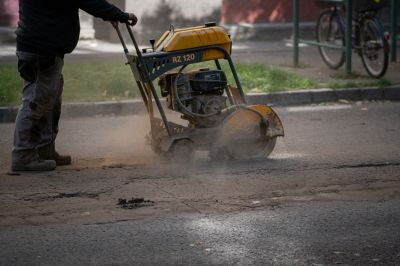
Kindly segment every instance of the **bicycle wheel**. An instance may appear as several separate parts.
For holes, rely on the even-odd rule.
[[[338,15],[330,10],[326,10],[320,14],[317,23],[317,31],[316,33],[318,42],[324,44],[331,45],[344,46],[345,44],[344,32],[340,24]],[[324,62],[332,69],[337,69],[343,65],[345,58],[344,51],[340,49],[329,48],[318,46],[319,52]]]
[[[384,35],[382,30],[380,26],[376,20],[372,18],[366,18],[361,22],[360,35],[361,57],[364,66],[369,75],[374,78],[379,78],[383,76],[386,72],[388,66],[389,60],[389,44]]]

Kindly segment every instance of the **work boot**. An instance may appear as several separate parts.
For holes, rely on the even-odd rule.
[[[45,153],[47,152],[41,152],[39,149],[39,157],[44,160],[53,160],[55,161],[57,166],[62,166],[69,165],[72,163],[72,159],[70,155],[61,155],[57,152],[56,151]]]
[[[44,160],[38,159],[33,161],[25,163],[12,163],[12,171],[51,171],[55,169],[56,167],[56,162],[53,160]]]
[[[69,165],[72,163],[72,159],[70,155],[61,155],[56,151],[55,150],[54,145],[50,145],[47,147],[39,148],[38,150],[39,156],[41,159],[46,160],[53,160],[55,161],[57,166],[60,166]]]

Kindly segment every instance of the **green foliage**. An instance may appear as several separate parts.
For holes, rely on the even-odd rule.
[[[300,89],[309,89],[318,87],[318,83],[316,82],[285,70],[261,64],[239,63],[241,62],[235,64],[235,68],[239,77],[242,87],[245,92],[270,92]],[[229,83],[234,84],[233,76],[227,63],[222,63],[221,65],[228,77]],[[189,69],[204,68],[204,67],[215,68],[214,63],[201,63],[190,67]]]
[[[351,82],[340,80],[330,80],[327,85],[327,87],[333,89],[350,88],[357,88],[359,86],[358,83]]]
[[[376,85],[377,83],[377,87],[382,88],[388,87],[393,85],[393,84],[390,80],[383,78],[379,78],[381,79],[377,80]]]
[[[355,80],[351,81],[334,79],[329,81],[327,85],[328,89],[329,88],[335,89],[350,88],[374,87],[383,88],[393,85],[391,81],[384,78],[379,79],[371,81]]]
[[[124,65],[123,60],[112,60],[100,61],[96,59],[82,63],[80,62],[66,63],[63,71],[65,80],[63,97],[64,101],[97,101],[130,99],[140,95],[129,66]],[[235,66],[243,88],[247,92],[271,92],[288,90],[317,88],[326,85],[320,84],[314,81],[293,73],[288,70],[259,64],[237,63]],[[9,64],[0,66],[0,105],[14,105],[20,102],[22,88],[22,82],[15,65]],[[384,78],[377,80],[370,81],[366,80],[334,78],[327,84],[329,88],[335,88],[364,87],[366,86],[385,87],[392,85],[390,81]],[[186,71],[207,67],[214,69],[216,65],[212,62],[189,65]],[[230,83],[234,85],[234,80],[227,63],[222,63],[222,68],[227,74]]]
[[[122,61],[108,61],[104,62],[96,61],[88,63],[66,63],[64,69],[64,88],[63,97],[64,101],[93,101],[118,100],[136,97],[138,96],[137,88],[129,67],[125,66]],[[20,101],[22,89],[22,80],[19,76],[16,65],[0,65],[0,105],[15,105]]]
[[[0,105],[4,106],[5,105],[12,105],[16,104],[20,101],[22,89],[22,80],[19,76],[16,65],[0,65]]]
[[[236,69],[240,78],[243,87],[245,91],[258,92],[270,92],[290,90],[297,89],[309,89],[318,87],[318,83],[309,79],[303,77],[288,71],[281,69],[263,65],[261,64],[246,64],[240,63],[236,65]]]
[[[124,65],[122,61],[111,61],[101,62],[96,61],[89,63],[76,63],[66,64],[63,71],[65,80],[64,84],[64,99],[67,101],[93,101],[116,100],[125,99],[128,97],[132,98],[138,95],[136,86],[130,68]]]
[[[363,77],[362,76],[359,72],[354,71],[352,73],[348,74],[343,70],[339,70],[335,72],[330,76],[334,79],[351,80],[355,80]]]

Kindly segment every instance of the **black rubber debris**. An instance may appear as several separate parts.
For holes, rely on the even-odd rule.
[[[19,176],[22,174],[15,172],[7,172],[6,175],[13,176]]]
[[[154,206],[155,202],[150,200],[146,200],[143,198],[133,198],[129,200],[121,198],[119,198],[118,201],[117,206],[118,204],[121,208],[128,209],[135,209],[145,207]]]

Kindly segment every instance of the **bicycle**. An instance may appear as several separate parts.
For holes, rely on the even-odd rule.
[[[366,1],[354,1],[352,21],[353,28],[352,45],[353,50],[361,57],[363,65],[369,75],[374,78],[380,78],[385,74],[389,63],[389,37],[378,18],[378,12],[389,3],[387,0],[370,0]],[[317,5],[325,9],[319,16],[317,23],[316,32],[318,42],[329,46],[318,46],[319,52],[324,62],[332,69],[338,69],[345,63],[345,53],[343,49],[336,49],[332,46],[338,46],[345,47],[345,34],[346,30],[345,17],[345,4],[318,0],[320,1],[316,1]]]

